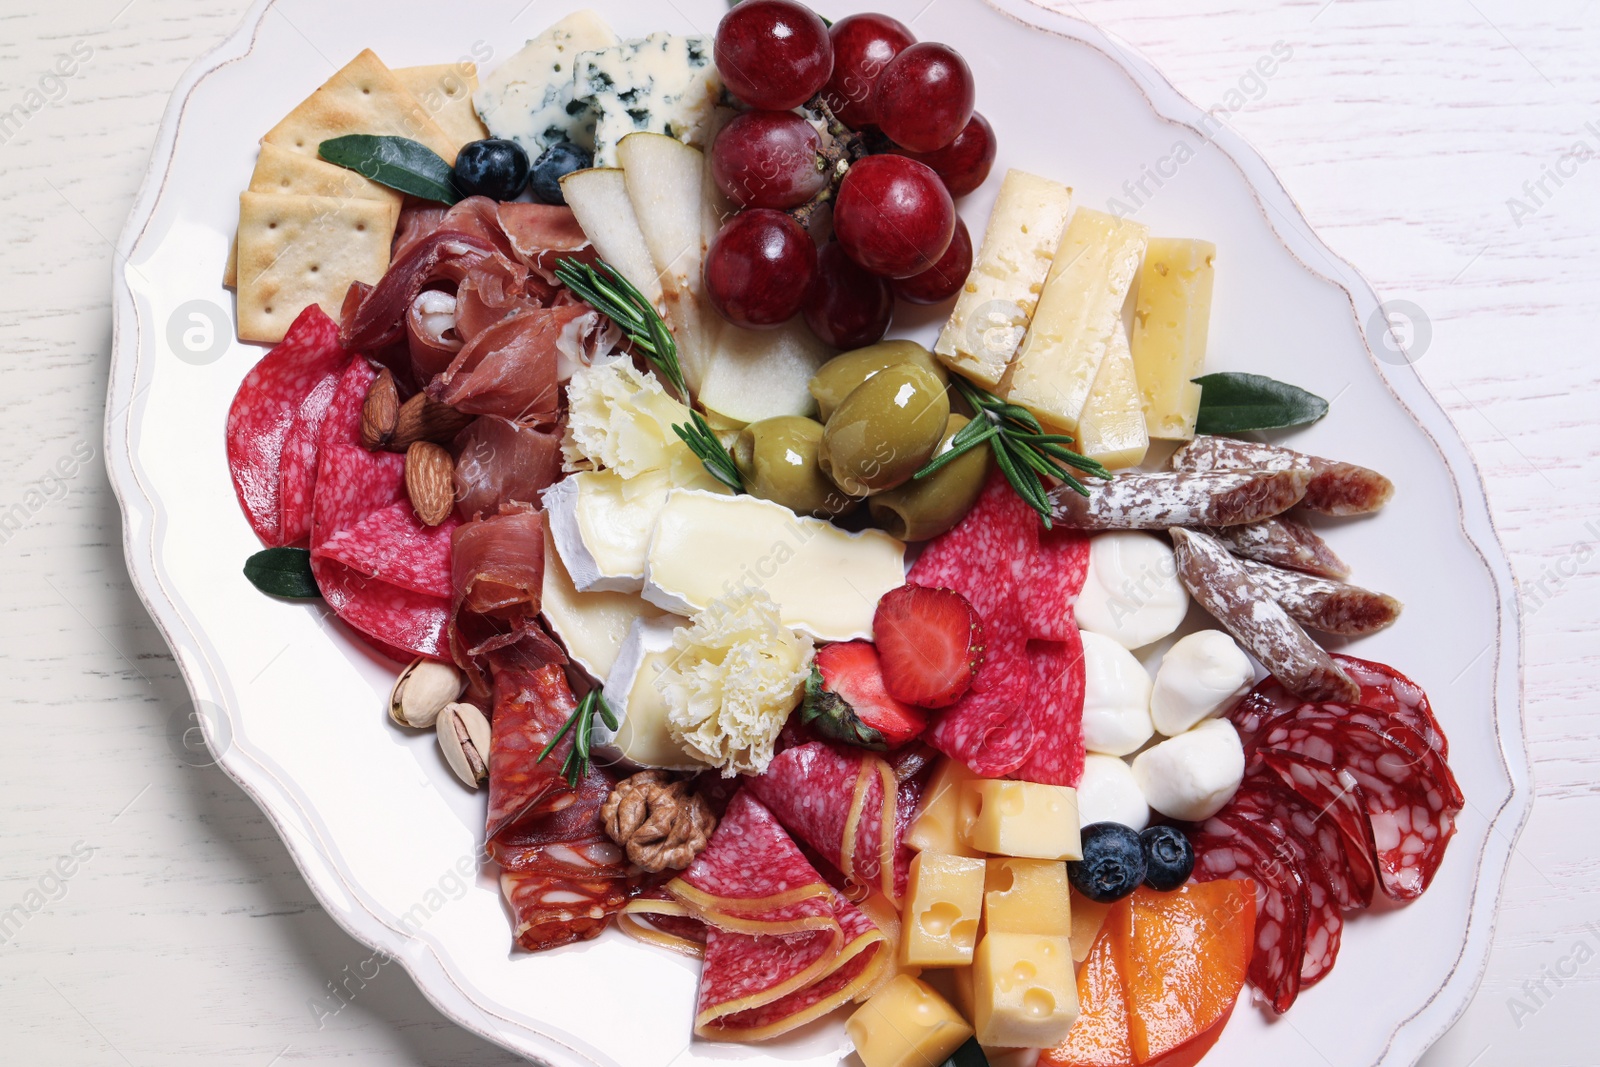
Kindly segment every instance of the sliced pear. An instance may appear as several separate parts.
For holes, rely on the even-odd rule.
[[[613,266],[658,308],[663,307],[663,287],[637,216],[629,198],[623,171],[615,168],[591,168],[572,172],[561,179],[562,191],[578,222],[602,258]]]
[[[807,387],[819,367],[836,353],[816,338],[799,315],[783,326],[770,330],[752,331],[723,322],[718,333],[718,345],[698,398],[704,407],[730,421],[748,423],[783,415],[815,415],[816,404]]]

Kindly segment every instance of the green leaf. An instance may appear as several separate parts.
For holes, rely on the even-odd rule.
[[[814,665],[805,686],[805,694],[801,712],[801,721],[828,738],[853,746],[880,751],[888,748],[883,734],[860,719],[851,705],[839,695],[828,690],[819,669]]]
[[[952,1054],[942,1067],[988,1067],[987,1058],[976,1038],[969,1039]]]
[[[266,549],[249,556],[243,567],[244,574],[259,590],[269,595],[293,599],[319,599],[321,595],[310,567],[310,551],[300,548],[279,547]]]
[[[369,179],[419,198],[453,205],[462,198],[452,183],[452,166],[425,145],[404,137],[355,134],[321,141],[318,151],[322,159],[355,171]]]
[[[1329,406],[1326,400],[1297,387],[1262,375],[1222,371],[1193,379],[1203,389],[1195,431],[1200,434],[1224,434],[1300,426],[1315,422],[1326,414]]]

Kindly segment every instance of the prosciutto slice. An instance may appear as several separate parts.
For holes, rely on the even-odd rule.
[[[580,304],[553,308],[530,307],[503,318],[470,337],[447,369],[429,384],[427,393],[435,399],[468,413],[494,415],[520,421],[554,421],[559,411],[558,370],[558,343],[569,324],[597,315],[592,309]]]
[[[452,586],[454,593],[448,642],[453,660],[473,678],[481,680],[480,656],[520,644],[541,662],[564,663],[566,659],[539,624],[545,558],[543,514],[525,505],[460,525],[451,536]]]
[[[454,474],[458,514],[470,519],[498,514],[504,505],[535,505],[543,491],[561,478],[561,433],[554,427],[544,428],[520,423],[497,416],[482,416],[469,425],[454,441],[455,463]]]

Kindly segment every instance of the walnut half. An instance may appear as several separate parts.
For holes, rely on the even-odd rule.
[[[625,850],[629,860],[647,872],[686,868],[705,846],[718,821],[703,799],[691,793],[687,782],[673,780],[664,771],[644,771],[618,783],[606,800],[602,813],[608,835]]]

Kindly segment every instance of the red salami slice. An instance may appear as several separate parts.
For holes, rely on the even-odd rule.
[[[1343,924],[1341,897],[1349,893],[1341,869],[1344,863],[1336,830],[1331,826],[1335,868],[1330,868],[1324,857],[1325,843],[1314,837],[1314,813],[1307,811],[1302,801],[1278,783],[1274,775],[1249,779],[1226,808],[1226,814],[1236,814],[1259,821],[1262,837],[1271,840],[1276,854],[1295,865],[1305,888],[1307,926],[1300,975],[1301,989],[1309,988],[1326,975],[1337,958]]]
[[[1350,906],[1358,908],[1370,905],[1377,885],[1375,850],[1360,788],[1353,779],[1342,781],[1339,772],[1329,765],[1286,752],[1267,751],[1260,754],[1264,765],[1278,775],[1287,787],[1302,798],[1316,812],[1319,831],[1330,822],[1337,830],[1353,896]]]
[[[1340,909],[1360,909],[1370,904],[1370,897],[1364,898],[1351,872],[1345,849],[1344,838],[1335,819],[1310,803],[1304,796],[1293,790],[1272,770],[1264,766],[1246,777],[1240,788],[1225,810],[1239,812],[1276,823],[1297,835],[1316,862],[1307,864],[1308,873],[1326,872],[1326,884]]]
[[[342,563],[358,574],[416,592],[443,598],[452,597],[451,546],[453,532],[461,521],[453,514],[437,526],[427,526],[421,522],[407,499],[374,511],[352,527],[339,531],[313,550],[315,554]]]
[[[1306,897],[1299,873],[1279,858],[1245,820],[1219,816],[1207,821],[1198,833],[1190,834],[1196,853],[1195,880],[1203,882],[1221,879],[1252,879],[1257,886],[1256,944],[1247,973],[1250,981],[1264,995],[1279,1014],[1288,1010],[1298,995],[1306,932]]]
[[[302,405],[326,378],[340,376],[351,357],[338,344],[337,325],[313,304],[299,315],[279,343],[246,374],[230,406],[226,428],[227,457],[237,496],[253,531],[268,545],[290,544],[284,537],[280,488],[280,466],[285,441]]]
[[[1082,719],[1086,680],[1082,642],[1075,627],[1068,627],[1069,639],[1062,641],[1031,640],[1026,644],[1029,663],[1033,728],[1039,738],[1037,746],[1024,764],[1014,772],[1014,777],[1044,784],[1076,787],[1083,772],[1085,756]]]
[[[536,757],[576,708],[576,702],[559,665],[549,665],[534,669],[495,664],[493,671],[495,698],[489,758],[489,792],[486,836],[491,842],[515,822],[547,814],[558,805],[570,802],[570,791],[558,772],[562,761],[554,756],[541,762]]]
[[[341,376],[329,375],[321,380],[301,403],[283,444],[280,468],[281,539],[286,545],[308,539],[311,531],[318,444],[322,424],[340,383]]]
[[[1425,891],[1441,863],[1461,806],[1453,777],[1441,780],[1436,773],[1438,754],[1423,746],[1420,752],[1410,750],[1381,728],[1384,720],[1375,713],[1329,705],[1307,705],[1268,724],[1256,741],[1260,751],[1281,750],[1319,761],[1348,774],[1359,786],[1372,834],[1381,889],[1395,900],[1410,900]]]
[[[1076,639],[1077,629],[1073,607],[1086,582],[1089,564],[1090,536],[1080,531],[1058,527],[1047,531],[1041,530],[1032,577],[1026,587],[1028,599],[1028,637],[1033,640],[1071,641]]]
[[[1441,756],[1448,756],[1448,744],[1422,688],[1408,678],[1386,665],[1334,653],[1332,658],[1361,689],[1360,704],[1382,712],[1419,734]],[[1286,691],[1276,679],[1268,677],[1238,701],[1225,715],[1235,724],[1244,745],[1248,746],[1264,724],[1277,716],[1296,709],[1303,701]]]

